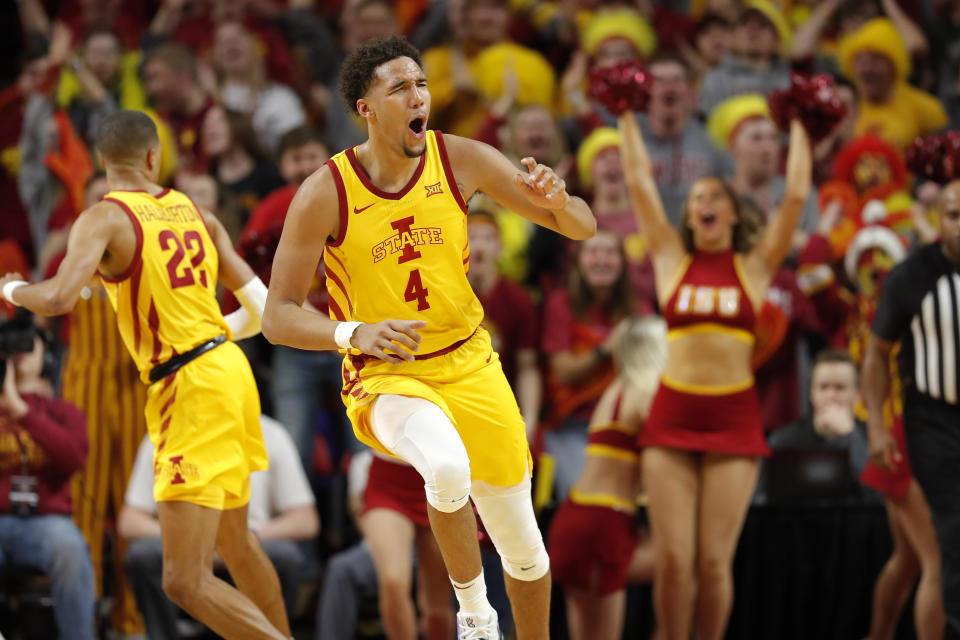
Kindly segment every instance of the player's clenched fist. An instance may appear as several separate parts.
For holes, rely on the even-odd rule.
[[[362,324],[357,327],[350,340],[350,345],[366,354],[371,355],[386,362],[414,361],[414,354],[419,348],[422,338],[416,330],[425,327],[427,323],[423,321],[399,320],[386,320],[375,324]]]

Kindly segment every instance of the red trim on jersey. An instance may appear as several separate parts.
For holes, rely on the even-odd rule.
[[[98,271],[98,273],[104,281],[112,283],[117,283],[125,280],[130,277],[142,262],[143,233],[141,225],[138,219],[125,203],[114,198],[104,198],[103,200],[119,205],[131,221],[135,230],[137,244],[135,254],[131,260],[130,264],[120,275],[112,277],[106,276]]]
[[[444,348],[431,353],[415,355],[414,360],[425,360],[445,355],[455,350],[474,337],[480,327],[478,326],[470,335],[463,339],[455,342]],[[364,360],[372,360],[376,359],[375,357],[367,354],[363,354],[354,357]]]
[[[341,393],[345,397],[352,394],[356,397],[359,393],[354,393],[358,388],[362,394],[362,385],[358,387],[360,380],[360,371],[364,366],[367,359],[372,358],[372,356],[360,355],[350,355],[349,357],[354,368],[356,377],[353,377],[344,362],[343,371],[344,384]]]
[[[335,318],[340,321],[346,321],[346,318],[339,306],[334,299],[330,296],[328,303],[329,310],[333,312]]]
[[[351,317],[353,316],[354,310],[351,299],[350,298],[345,287],[339,277],[331,270],[327,269],[326,274],[327,278],[336,284],[342,292],[347,302]]]
[[[338,196],[339,206],[339,218],[340,226],[337,238],[332,242],[327,242],[328,246],[336,247],[340,246],[344,239],[347,231],[348,221],[347,197],[343,179],[338,168],[331,158],[324,163],[329,167],[332,176],[334,180]]]
[[[174,402],[176,397],[176,388],[164,404],[160,411],[160,415],[163,416],[167,412]]]
[[[435,129],[435,136],[440,157],[444,173],[448,187],[453,194],[457,202],[464,214],[467,214],[468,209],[456,181],[445,145],[442,132]]]
[[[469,336],[452,344],[445,348],[434,352],[415,356],[415,360],[424,360],[448,354],[461,346],[471,339],[476,333],[479,328],[479,325]]]
[[[161,390],[161,394],[165,392],[175,380],[177,371],[166,377],[166,380]]]
[[[163,198],[165,196],[170,192],[170,188],[164,188],[158,194],[154,196],[157,199]]]
[[[141,328],[138,307],[139,291],[142,271],[139,267],[133,274],[131,278],[130,285],[131,320],[133,327],[134,350],[138,357],[140,353],[141,339]]]
[[[406,185],[399,191],[395,193],[387,192],[380,189],[372,183],[359,161],[355,152],[355,148],[349,148],[345,152],[351,166],[365,188],[374,195],[381,198],[393,200],[400,200],[415,186],[423,172],[425,166],[426,154],[422,154],[418,165],[415,171]]]
[[[161,435],[163,433],[167,430],[172,419],[172,416],[168,416],[164,421],[161,426],[160,431]]]
[[[325,252],[325,256],[328,256],[334,259],[337,263],[342,269],[348,281],[352,282],[352,279],[347,269],[341,260],[337,257],[335,253],[331,252]]]
[[[158,334],[160,322],[159,317],[153,300],[151,298],[148,316],[148,325],[151,331],[153,342],[153,350],[150,362],[155,365],[159,362],[159,357],[163,348]]]
[[[163,188],[157,195],[152,194],[149,190],[143,189],[112,189],[111,192],[132,193],[142,193],[150,195],[153,197],[158,198],[163,197],[171,189],[167,188]]]

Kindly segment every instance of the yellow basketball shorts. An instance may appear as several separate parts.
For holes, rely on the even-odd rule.
[[[261,433],[259,396],[250,367],[243,352],[233,342],[227,342],[186,364],[176,372],[149,386],[146,408],[148,434],[154,446],[154,496],[157,501],[185,501],[215,509],[233,509],[247,504],[250,494],[249,473],[268,468],[268,458]]]
[[[455,426],[464,444],[470,460],[472,479],[503,487],[520,483],[532,466],[524,425],[515,397],[504,375],[498,354],[493,351],[488,333],[481,326],[471,338],[451,352],[424,360],[394,364],[366,356],[346,356],[343,367],[344,383],[342,395],[356,435],[362,442],[387,455],[392,455],[375,437],[370,422],[370,412],[378,394],[390,394],[422,398],[439,406]]]

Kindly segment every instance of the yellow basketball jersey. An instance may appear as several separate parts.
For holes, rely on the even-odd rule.
[[[155,197],[144,191],[111,191],[103,199],[120,206],[130,218],[137,235],[137,252],[127,271],[114,279],[100,275],[115,312],[122,339],[137,365],[143,381],[148,382],[149,371],[153,366],[221,334],[230,335],[215,295],[218,275],[218,254],[201,214],[190,198],[179,192],[167,189]]]
[[[407,185],[397,193],[384,192],[371,184],[352,147],[328,160],[339,194],[340,218],[340,236],[327,244],[324,254],[330,318],[374,323],[387,319],[424,320],[428,325],[419,331],[423,340],[417,355],[422,358],[443,350],[473,335],[483,318],[483,310],[466,277],[469,255],[465,204],[455,181],[440,132],[427,131],[425,151],[416,170]]]

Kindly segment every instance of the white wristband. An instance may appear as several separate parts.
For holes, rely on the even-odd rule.
[[[12,295],[15,290],[20,287],[29,284],[28,282],[20,280],[14,280],[16,281],[11,281],[5,284],[2,289],[2,297],[15,306],[20,306],[13,300]]]
[[[340,322],[335,329],[334,338],[337,345],[342,349],[347,349],[352,348],[351,339],[357,328],[365,323],[353,321],[347,322]]]
[[[268,290],[260,278],[256,276],[233,292],[234,295],[244,308],[257,317],[262,317],[264,311]]]

